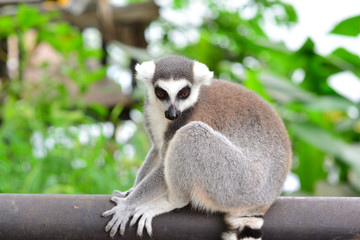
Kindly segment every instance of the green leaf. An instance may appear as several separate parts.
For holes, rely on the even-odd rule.
[[[329,57],[333,62],[335,64],[341,68],[341,69],[346,70],[355,71],[359,71],[360,67],[360,58],[358,55],[354,54],[343,48],[339,48],[335,50],[332,53]]]
[[[189,4],[189,0],[173,0],[173,8],[176,9],[180,9],[188,6]]]
[[[339,158],[343,160],[344,162],[357,169],[360,169],[360,148],[345,142],[341,139],[333,135],[329,132],[322,129],[314,125],[306,123],[291,123],[289,126],[296,136],[316,147],[324,152]]]
[[[306,56],[307,55],[314,55],[315,51],[314,48],[315,50],[315,45],[314,41],[310,38],[307,38],[307,39],[303,45],[298,51],[300,53]]]
[[[80,56],[82,60],[93,58],[96,59],[101,60],[104,54],[102,50],[100,49],[83,49],[80,54],[82,56]]]
[[[315,188],[315,185],[318,180],[326,178],[326,174],[323,168],[324,157],[324,153],[315,148],[315,147],[305,141],[301,140],[296,142],[296,149],[297,155],[299,159],[299,165],[293,170],[299,177],[302,190],[309,192],[313,192]]]
[[[286,12],[288,17],[288,21],[294,23],[296,23],[298,20],[298,18],[295,10],[293,6],[289,4],[285,3],[282,3],[283,6]]]
[[[108,67],[104,66],[91,72],[87,73],[86,79],[88,84],[90,84],[100,80],[104,79],[106,75],[107,68]]]
[[[292,23],[296,23],[298,19],[297,20],[297,15],[295,10],[293,6],[290,4],[285,3],[278,1],[271,3],[271,5],[281,9],[281,7],[283,11],[278,11],[278,9],[274,9],[275,19],[277,24],[281,25],[282,24],[286,24],[288,25]]]
[[[81,35],[77,29],[64,22],[59,22],[55,23],[50,23],[45,26],[39,33],[39,40],[44,41],[49,43],[59,52],[63,54],[69,54],[75,51],[75,52],[81,50],[83,46],[83,40]]]
[[[217,63],[224,59],[223,50],[218,46],[214,45],[211,41],[212,35],[205,31],[202,31],[198,43],[188,46],[182,50],[183,55],[184,54],[188,57],[192,59],[195,59],[203,63],[209,67],[209,69],[216,70],[217,66]]]
[[[124,108],[124,106],[120,104],[117,104],[113,109],[110,114],[110,119],[111,121],[116,123],[117,122],[118,122],[119,117]]]
[[[355,105],[354,104],[348,100],[343,98],[332,96],[324,96],[318,98],[314,101],[312,101],[306,104],[306,108],[312,111],[319,111],[323,112],[324,111],[339,110],[345,112],[351,107]]]
[[[244,84],[245,87],[249,89],[254,91],[260,95],[265,99],[268,101],[272,101],[271,97],[268,94],[263,84],[259,79],[258,73],[250,69],[247,69],[246,76]]]
[[[48,15],[41,14],[37,8],[36,7],[24,4],[20,4],[18,8],[17,16],[16,20],[17,20],[18,27],[24,31],[31,28],[38,27],[45,24],[49,20],[47,16]]]
[[[96,116],[98,116],[102,118],[106,118],[104,117],[108,116],[109,112],[108,108],[100,104],[92,103],[88,106],[90,110],[96,114]]]
[[[336,34],[355,37],[360,34],[360,16],[356,16],[344,20],[342,21],[337,25],[334,28],[331,32],[331,33]]]
[[[0,38],[6,38],[10,35],[15,33],[13,22],[12,18],[7,16],[3,16],[1,17],[0,18]]]
[[[261,82],[263,83],[271,97],[276,100],[280,102],[289,102],[293,101],[310,102],[315,101],[316,97],[315,95],[311,93],[288,81],[272,74],[268,72],[264,72],[260,77]]]
[[[355,65],[360,66],[360,57],[357,55],[353,53],[352,53],[347,50],[343,48],[337,48],[339,49],[334,50],[332,54],[334,56],[336,56],[342,59],[343,60]]]
[[[5,155],[5,151],[4,150],[0,148],[0,192],[4,190],[6,183],[7,185],[8,179],[5,177],[11,170],[10,160],[9,162]],[[2,142],[0,142],[1,145],[4,146],[6,145]],[[1,134],[0,137],[2,137]]]

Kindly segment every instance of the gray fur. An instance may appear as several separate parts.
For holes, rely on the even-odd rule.
[[[291,148],[287,132],[281,120],[271,106],[254,93],[238,85],[223,81],[213,80],[211,85],[192,89],[191,94],[199,94],[199,97],[176,101],[191,101],[178,119],[171,121],[166,120],[162,113],[166,110],[161,102],[152,96],[148,96],[144,108],[147,130],[153,142],[153,146],[138,174],[134,188],[126,198],[118,191],[112,199],[118,205],[102,215],[107,216],[114,215],[106,227],[112,237],[118,229],[123,233],[128,219],[133,215],[132,225],[138,220],[138,235],[142,234],[144,227],[150,234],[152,230],[151,225],[152,217],[189,204],[213,212],[224,212],[228,230],[222,237],[225,240],[236,239],[245,234],[254,234],[254,239],[259,239],[260,229],[263,223],[262,217],[280,192],[283,183],[291,165]],[[183,78],[187,75],[190,79],[194,72],[188,73],[191,60],[175,57],[157,60],[154,79]],[[163,136],[161,140],[153,136]],[[147,94],[154,94],[150,89]],[[205,82],[210,79],[201,79]],[[151,84],[146,87],[152,88]]]
[[[137,174],[135,182],[135,186],[139,184],[148,174],[149,176],[150,171],[156,167],[159,164],[160,160],[160,154],[156,148],[151,148],[144,162],[139,170],[139,171]]]
[[[167,79],[186,79],[192,83],[193,81],[193,73],[192,71],[193,61],[190,60],[186,58],[179,56],[169,56],[155,61],[155,71],[153,79],[153,83],[160,79],[166,80]]]

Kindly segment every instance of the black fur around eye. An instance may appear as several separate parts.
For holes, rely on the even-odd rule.
[[[166,91],[159,87],[156,87],[155,90],[155,94],[158,99],[163,100],[164,100],[168,99],[168,95]]]
[[[191,92],[191,88],[188,86],[185,87],[179,91],[178,96],[178,97],[182,99],[186,99],[190,94]]]

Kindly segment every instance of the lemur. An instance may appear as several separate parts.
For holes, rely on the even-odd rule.
[[[280,193],[285,179],[290,169],[292,156],[290,140],[284,124],[272,106],[255,93],[237,84],[226,81],[213,79],[213,73],[202,63],[179,56],[171,56],[136,65],[137,79],[144,82],[146,87],[146,98],[144,106],[145,124],[152,143],[152,147],[138,173],[133,188],[125,193],[115,190],[111,200],[117,205],[101,215],[105,217],[112,216],[105,229],[113,237],[118,230],[123,236],[127,222],[131,219],[130,226],[138,222],[137,235],[142,236],[144,228],[152,235],[152,219],[156,216],[190,204],[194,207],[208,211],[224,213],[224,220],[227,225],[227,231],[222,234],[222,240],[251,239],[261,239],[262,235],[263,216]]]

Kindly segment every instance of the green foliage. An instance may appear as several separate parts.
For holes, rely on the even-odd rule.
[[[34,79],[22,73],[28,65],[29,50],[20,45],[22,69],[18,77],[1,85],[0,98],[2,102],[0,106],[0,192],[39,193],[110,193],[115,189],[125,190],[131,187],[137,170],[146,154],[143,149],[149,148],[149,144],[141,125],[137,126],[139,130],[126,142],[120,144],[115,140],[117,119],[123,108],[116,108],[110,113],[107,107],[97,104],[88,105],[83,102],[81,97],[92,84],[104,78],[107,66],[89,69],[87,62],[101,59],[103,55],[102,49],[90,49],[84,46],[81,32],[64,22],[50,22],[58,14],[50,13],[40,13],[36,8],[26,5],[19,5],[17,13],[14,17],[0,16],[0,38],[15,36],[20,40],[24,38],[28,30],[35,30],[37,34],[37,44],[46,43],[50,45],[60,54],[62,59],[60,67],[54,72],[47,63],[43,63],[39,76]],[[70,93],[61,78],[68,78],[76,87],[80,93],[76,98]],[[134,148],[134,156],[127,156],[126,150],[130,146]],[[112,115],[113,123],[106,121],[108,114]]]
[[[355,37],[359,35],[360,31],[360,16],[356,16],[344,20],[342,21],[337,25],[335,27],[331,32],[332,33],[342,35]]]
[[[258,76],[256,72],[250,69],[248,69],[246,73],[246,77],[244,80],[244,86],[247,88],[256,92],[266,100],[268,101],[272,101],[271,97],[268,94],[265,87],[264,86],[260,81]]]
[[[173,3],[173,8],[176,9],[180,9],[188,6],[189,2],[189,0],[174,0]]]
[[[299,177],[301,185],[301,191],[311,194],[319,192],[317,187],[321,185],[316,183],[326,181],[333,176],[334,169],[341,169],[337,174],[337,180],[329,185],[335,189],[337,184],[347,183],[355,191],[360,189],[360,146],[360,119],[358,114],[355,118],[349,117],[348,112],[350,108],[359,113],[360,109],[359,103],[354,103],[339,95],[328,85],[327,81],[330,76],[343,71],[350,71],[359,77],[359,56],[341,47],[328,56],[319,55],[315,49],[315,43],[309,38],[298,51],[290,51],[281,43],[276,43],[268,38],[262,27],[265,13],[272,12],[273,21],[280,25],[290,26],[296,23],[297,19],[296,13],[291,5],[277,1],[260,0],[250,1],[238,8],[229,9],[223,1],[208,1],[209,7],[212,14],[203,19],[203,23],[199,28],[200,36],[198,41],[184,47],[180,46],[165,36],[172,31],[185,31],[186,26],[172,25],[168,23],[158,22],[163,28],[165,32],[161,44],[176,53],[185,55],[203,62],[213,70],[217,76],[230,78],[234,81],[240,82],[249,88],[255,91],[274,105],[284,120],[291,136],[294,153],[294,162],[293,171]],[[332,32],[337,34],[357,36],[359,32],[359,17],[353,17],[340,23]],[[253,17],[244,18],[241,14],[243,10],[248,8],[254,11]],[[303,72],[303,79],[296,83],[292,81],[293,73]],[[233,67],[237,64],[243,67],[243,74],[234,74]],[[335,162],[331,169],[325,167],[330,158]]]
[[[37,8],[23,4],[18,5],[17,15],[15,17],[3,16],[1,17],[0,26],[0,37],[5,37],[14,34],[18,31],[22,31],[23,32],[30,29],[40,27],[46,25],[50,19],[58,15],[56,12],[45,14],[41,14]]]
[[[50,22],[58,13],[41,13],[35,8],[20,4],[16,17],[0,16],[0,38],[5,38],[12,35],[18,37],[22,59],[19,70],[19,77],[1,85],[0,98],[3,102],[0,107],[0,192],[85,193],[109,193],[114,189],[126,190],[133,184],[136,171],[145,157],[149,144],[141,122],[136,124],[136,134],[124,141],[116,140],[115,130],[108,134],[106,126],[119,129],[130,122],[120,121],[118,117],[124,108],[121,104],[110,110],[99,104],[85,105],[81,97],[91,85],[106,75],[107,65],[89,69],[87,62],[91,60],[99,61],[104,55],[101,49],[85,48],[81,32],[64,22]],[[293,172],[299,177],[301,194],[324,194],[319,186],[326,186],[330,193],[354,195],[360,192],[360,114],[350,114],[351,110],[360,113],[360,105],[351,101],[336,93],[328,84],[328,79],[335,74],[346,71],[360,77],[360,56],[343,48],[337,49],[327,56],[318,55],[314,41],[310,38],[296,51],[288,50],[284,44],[272,41],[264,30],[265,15],[272,17],[271,21],[279,25],[290,27],[297,22],[296,10],[289,4],[278,0],[251,0],[238,7],[230,8],[227,1],[203,0],[209,9],[200,25],[190,26],[171,22],[161,18],[154,23],[163,30],[161,36],[149,44],[161,47],[163,52],[181,54],[205,63],[217,76],[241,83],[253,90],[272,103],[284,120],[292,140],[294,156]],[[24,46],[24,35],[30,29],[37,30],[37,43],[48,43],[61,54],[63,60],[55,75],[45,62],[38,80],[27,81],[22,74],[28,63],[28,53]],[[331,33],[356,37],[359,33],[359,17],[352,17],[338,24]],[[179,46],[171,36],[175,32],[185,35],[190,27],[199,33],[199,39]],[[81,94],[74,100],[60,77],[69,78]],[[171,7],[180,11],[189,7],[192,2],[173,0]],[[141,54],[146,60],[149,56],[134,48],[122,46],[136,60]],[[245,17],[244,12],[249,10],[254,14]],[[295,77],[299,72],[301,77]]]

